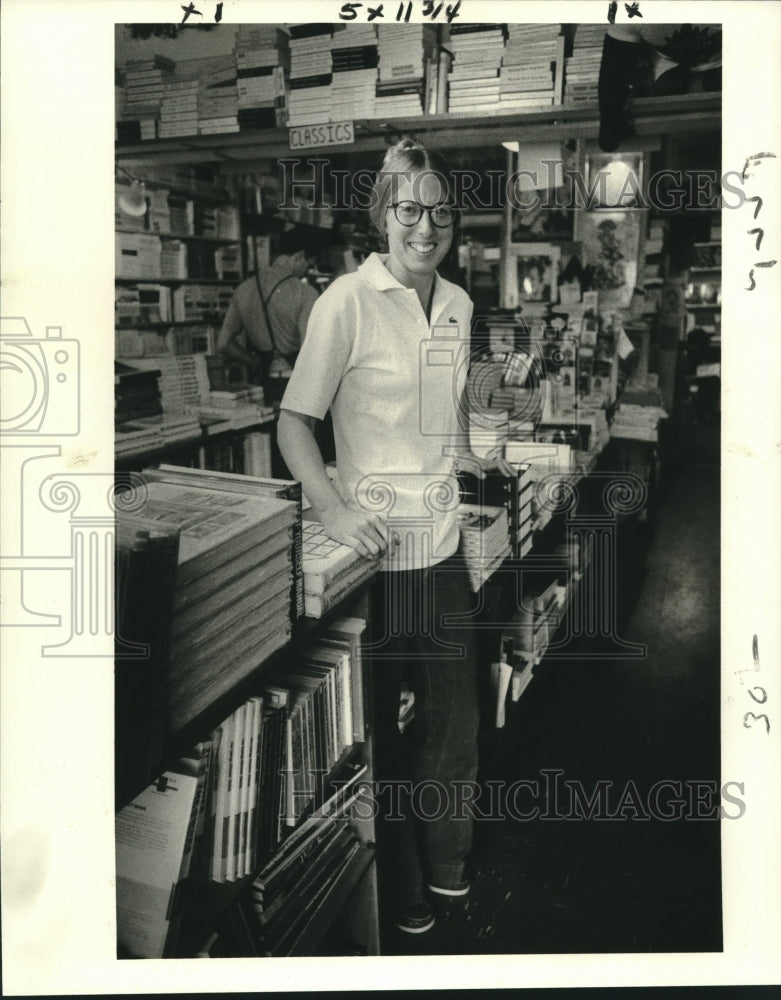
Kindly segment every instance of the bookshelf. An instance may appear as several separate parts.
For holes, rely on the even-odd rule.
[[[178,887],[169,911],[179,923],[175,937],[168,937],[162,957],[196,957],[208,950],[208,957],[272,955],[315,955],[327,937],[329,953],[377,954],[379,950],[377,886],[374,859],[374,826],[371,812],[344,813],[352,846],[343,866],[337,866],[317,892],[317,904],[307,913],[307,898],[302,899],[301,910],[290,917],[290,925],[256,927],[257,939],[240,931],[252,917],[254,884],[259,871],[273,870],[277,859],[308,825],[326,823],[330,801],[358,778],[362,784],[373,781],[373,749],[370,713],[366,708],[371,689],[368,660],[356,651],[362,647],[361,630],[355,630],[349,673],[330,673],[334,680],[313,689],[308,727],[311,755],[329,745],[330,767],[312,771],[313,798],[308,795],[303,811],[296,810],[296,822],[286,817],[280,839],[265,854],[261,852],[253,871],[221,881],[209,878],[208,843]],[[154,793],[154,783],[177,771],[189,749],[211,739],[230,716],[259,695],[267,702],[269,693],[286,680],[297,661],[304,663],[325,634],[343,634],[345,617],[368,627],[367,577],[318,619],[300,617],[292,623],[288,640],[243,673],[228,688],[180,725],[160,722],[159,680],[147,674],[137,678],[137,665],[128,660],[120,671],[122,702],[117,705],[118,735],[116,752],[118,823],[140,800],[138,795]],[[133,732],[126,717],[146,695],[149,700],[144,707],[146,721],[157,714],[157,732]],[[150,769],[153,786],[135,757],[150,734],[158,754]],[[122,920],[120,942],[131,941],[130,950],[120,947],[119,958],[154,957],[154,953],[138,952],[138,942]],[[341,744],[321,734],[328,717],[327,727],[339,728]],[[305,867],[298,868],[302,880],[311,869],[319,878],[315,853]],[[261,803],[270,800],[258,799],[258,814],[268,822],[275,812],[260,813]],[[349,692],[349,722],[344,701],[344,693]],[[326,693],[331,683],[335,684],[333,698]],[[291,789],[279,801],[290,802]],[[148,761],[153,759],[155,747],[148,751]],[[155,572],[158,583],[164,574]],[[270,762],[267,775],[275,770]]]

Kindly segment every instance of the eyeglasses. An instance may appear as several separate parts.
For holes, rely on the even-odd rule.
[[[413,201],[404,201],[393,205],[389,205],[387,209],[393,209],[398,222],[405,227],[410,227],[418,223],[422,217],[424,211],[427,211],[433,225],[438,228],[447,228],[453,225],[455,218],[455,210],[453,206],[446,204],[441,204],[433,206],[423,206]]]

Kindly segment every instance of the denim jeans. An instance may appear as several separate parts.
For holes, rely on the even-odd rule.
[[[478,768],[478,704],[475,644],[472,626],[473,598],[462,562],[455,556],[428,569],[380,573],[372,588],[370,656],[372,660],[373,713],[375,728],[375,775],[379,788],[378,853],[380,886],[385,888],[398,908],[422,900],[424,882],[451,886],[463,877],[465,861],[472,844],[473,818],[465,800],[470,799]],[[402,736],[397,725],[402,681],[406,680],[415,693],[415,720]],[[458,616],[461,621],[447,621],[447,616]]]

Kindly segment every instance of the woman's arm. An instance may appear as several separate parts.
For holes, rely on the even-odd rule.
[[[365,557],[373,557],[386,552],[388,529],[381,516],[349,507],[342,499],[327,474],[314,434],[315,418],[295,411],[282,408],[279,415],[277,434],[278,444],[283,457],[294,478],[301,482],[303,491],[312,506],[315,518],[320,522],[329,537],[353,547]]]

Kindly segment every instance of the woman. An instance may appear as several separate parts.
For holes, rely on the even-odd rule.
[[[464,895],[470,889],[465,866],[472,840],[472,820],[467,804],[477,770],[477,682],[470,616],[473,610],[468,578],[456,554],[459,541],[456,460],[481,476],[490,469],[512,472],[503,460],[479,459],[470,453],[463,405],[473,303],[462,289],[438,276],[437,269],[457,246],[458,215],[451,198],[448,167],[442,159],[408,138],[389,150],[373,190],[370,218],[387,241],[387,254],[371,254],[356,272],[337,278],[313,307],[304,344],[282,403],[278,429],[279,448],[328,535],[352,546],[366,557],[384,554],[384,565],[372,590],[373,715],[381,812],[379,873],[394,898],[395,925],[412,934],[430,929],[435,920],[424,889],[446,895]],[[326,473],[313,432],[330,407],[332,413],[338,476],[335,485]],[[415,690],[415,718],[410,760],[397,726],[401,686],[406,678]]]

